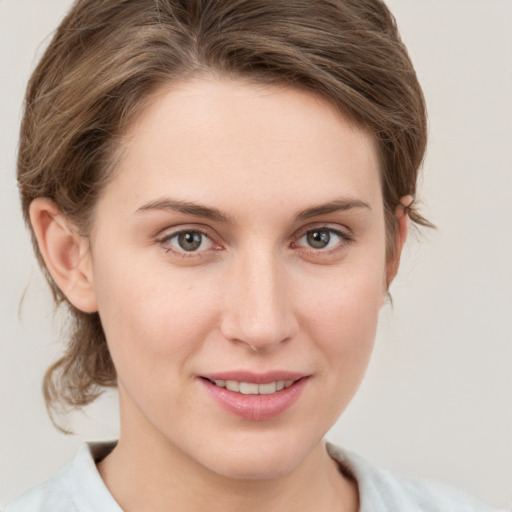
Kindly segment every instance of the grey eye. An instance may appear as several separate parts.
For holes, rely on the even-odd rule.
[[[313,249],[319,251],[334,249],[337,247],[341,247],[350,240],[350,237],[341,231],[330,227],[317,227],[319,228],[314,228],[307,231],[299,238],[295,245],[301,247]]]
[[[202,233],[195,231],[185,231],[179,233],[172,238],[177,238],[177,243],[181,249],[188,252],[195,251],[201,247],[203,240],[204,235]]]
[[[211,238],[203,231],[195,229],[182,229],[166,236],[162,238],[159,242],[166,252],[171,252],[183,256],[187,254],[191,256],[202,256],[204,252],[216,247]]]
[[[306,234],[306,240],[308,245],[316,249],[320,249],[324,248],[328,246],[331,239],[331,232],[326,229],[318,229],[310,231]]]

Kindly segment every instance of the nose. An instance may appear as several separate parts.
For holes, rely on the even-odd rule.
[[[261,252],[247,257],[241,257],[234,268],[230,268],[230,274],[227,280],[230,284],[225,289],[223,314],[221,322],[221,331],[226,339],[242,344],[257,352],[267,351],[294,337],[298,330],[298,323],[294,311],[289,276],[276,256],[268,253]]]

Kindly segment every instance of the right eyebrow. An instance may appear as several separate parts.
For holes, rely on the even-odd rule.
[[[162,198],[144,204],[136,210],[136,213],[141,213],[156,210],[165,210],[194,216],[221,223],[232,224],[234,223],[233,219],[228,216],[217,209],[196,203],[187,201],[177,200],[169,198]]]

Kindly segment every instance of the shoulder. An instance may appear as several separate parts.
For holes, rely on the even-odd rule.
[[[91,512],[99,510],[103,512],[122,512],[104,484],[96,468],[95,460],[113,448],[111,443],[95,443],[91,444],[82,444],[74,460],[59,473],[45,482],[28,491],[18,498],[1,508],[1,512]]]
[[[355,454],[328,443],[327,449],[331,456],[339,463],[342,470],[352,475],[357,482],[360,496],[360,512],[447,512],[500,512],[499,510],[488,505],[464,492],[449,486],[424,480],[412,480],[398,477],[387,471],[374,467],[361,457]]]
[[[73,476],[72,465],[69,465],[62,471],[46,481],[28,491],[2,508],[2,512],[22,512],[26,511],[43,512],[49,511],[62,512],[66,511],[73,512],[78,512],[73,499]]]

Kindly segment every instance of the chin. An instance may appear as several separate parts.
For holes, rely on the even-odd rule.
[[[211,464],[206,461],[206,466],[215,473],[226,478],[241,480],[264,480],[281,478],[293,472],[311,453],[312,449],[299,441],[291,439],[292,442],[271,443],[260,440],[253,440],[241,445],[231,445],[228,449],[222,450],[222,455],[211,454]]]
[[[223,461],[222,467],[218,468],[216,473],[226,478],[237,480],[268,480],[281,478],[291,473],[298,465],[300,461],[291,460],[286,458],[283,454],[279,454],[279,457],[258,457],[248,460],[245,456],[243,460],[230,460]]]

